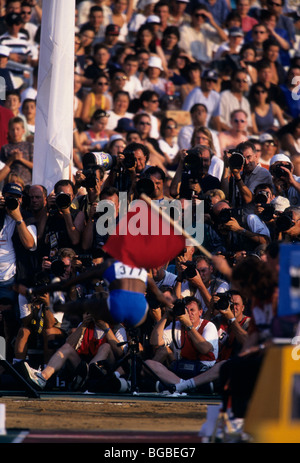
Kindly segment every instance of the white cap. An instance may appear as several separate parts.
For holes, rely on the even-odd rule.
[[[288,207],[290,207],[290,202],[287,198],[280,196],[278,196],[274,198],[270,203],[274,208],[276,212],[282,212]]]
[[[162,62],[160,57],[156,56],[150,56],[149,61],[148,67],[151,67],[158,68],[162,71],[163,71]]]
[[[268,133],[265,133],[260,135],[259,140],[262,144],[263,143],[267,141],[274,141],[274,139],[272,135]]]
[[[10,53],[11,49],[10,51],[10,48],[4,45],[0,45],[0,56],[4,56],[9,57]]]
[[[292,164],[291,160],[290,159],[287,155],[280,153],[273,156],[270,161],[270,166],[277,162],[287,162],[291,164]]]
[[[160,16],[155,15],[151,15],[147,17],[146,22],[147,23],[155,23],[160,24],[161,22],[160,18],[158,17]]]

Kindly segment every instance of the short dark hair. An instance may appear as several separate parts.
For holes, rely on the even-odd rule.
[[[72,187],[73,193],[74,191],[74,184],[71,180],[67,179],[62,179],[55,183],[54,188],[54,192],[57,193],[59,187],[62,186],[66,186],[70,185]]]

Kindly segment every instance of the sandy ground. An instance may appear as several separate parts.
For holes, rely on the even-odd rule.
[[[129,398],[125,400],[120,399],[86,398],[41,398],[37,399],[12,397],[0,397],[0,403],[6,404],[6,429],[16,428],[42,430],[94,430],[161,431],[188,431],[193,432],[198,431],[205,420],[206,414],[206,405],[199,401],[162,401],[136,400]]]

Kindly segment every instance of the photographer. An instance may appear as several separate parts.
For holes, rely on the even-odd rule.
[[[140,179],[149,167],[148,163],[150,154],[148,148],[144,145],[140,143],[132,142],[121,152],[117,156],[116,163],[111,170],[105,184],[107,186],[114,186],[120,191],[128,191],[129,200],[133,199],[133,194],[136,182]]]
[[[280,195],[288,199],[289,199],[291,205],[296,206],[300,206],[300,178],[293,174],[294,170],[294,166],[290,159],[287,155],[283,154],[277,154],[271,158],[270,163],[270,171],[275,188],[276,196]]]
[[[259,157],[254,144],[248,141],[238,144],[234,150],[230,150],[224,154],[224,170],[221,182],[223,191],[224,191],[231,205],[236,208],[242,207],[244,216],[254,211],[253,198],[254,189],[257,185],[263,183],[272,183],[272,177],[268,170],[259,165]]]
[[[274,219],[275,209],[272,202],[275,197],[273,191],[273,185],[269,184],[260,184],[255,188],[253,201],[255,205],[254,213],[248,215],[246,219],[249,230],[256,234],[263,236],[260,244],[267,244],[271,239],[271,233],[274,238]],[[262,241],[264,236],[265,243]]]
[[[289,242],[298,243],[300,240],[300,206],[290,206],[283,211],[277,218],[275,224],[277,230],[282,236],[283,242]]]
[[[6,340],[6,345],[11,347],[11,342],[17,326],[16,299],[16,295],[11,286],[18,280],[28,280],[28,276],[31,272],[31,262],[29,252],[35,251],[37,244],[37,234],[35,225],[27,225],[23,219],[21,211],[22,197],[23,193],[20,185],[12,183],[8,183],[4,186],[0,202],[0,299],[5,298],[10,301],[10,305],[8,309],[3,312],[3,321]],[[8,348],[8,359],[13,354]]]
[[[208,146],[198,145],[189,150],[179,150],[180,155],[178,164],[175,175],[172,180],[170,188],[170,193],[172,197],[176,198],[178,197],[188,199],[200,195],[211,189],[220,188],[220,182],[217,177],[211,176],[208,172],[210,166],[213,153]]]
[[[229,249],[233,252],[244,251],[253,252],[260,244],[266,244],[268,240],[265,235],[249,230],[247,225],[243,223],[241,225],[241,219],[238,215],[236,209],[230,207],[227,201],[220,201],[214,205],[212,209],[212,216],[214,223],[213,229],[221,239],[225,250]]]
[[[166,311],[159,322],[155,326],[152,332],[150,342],[154,348],[164,346],[168,346],[173,352],[175,360],[172,363],[169,368],[154,360],[147,360],[147,363],[156,374],[166,383],[174,383],[174,378],[188,379],[212,367],[215,363],[218,356],[218,335],[215,325],[209,321],[201,318],[203,311],[198,300],[193,297],[188,297],[183,300],[175,302],[172,311]],[[165,328],[168,319],[173,321]]]
[[[54,187],[54,192],[49,195],[47,199],[48,209],[49,215],[45,227],[43,236],[41,241],[40,252],[40,257],[47,256],[51,256],[52,257],[58,254],[58,250],[63,247],[70,247],[70,243],[74,249],[80,244],[81,233],[83,228],[84,223],[82,217],[78,216],[78,212],[75,208],[73,203],[74,197],[74,184],[69,180],[59,180]]]

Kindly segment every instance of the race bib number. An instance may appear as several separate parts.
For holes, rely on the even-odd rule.
[[[139,268],[131,267],[119,262],[118,262],[114,264],[115,270],[115,274],[117,279],[128,278],[141,280],[146,283],[147,279],[147,272],[145,269]]]

